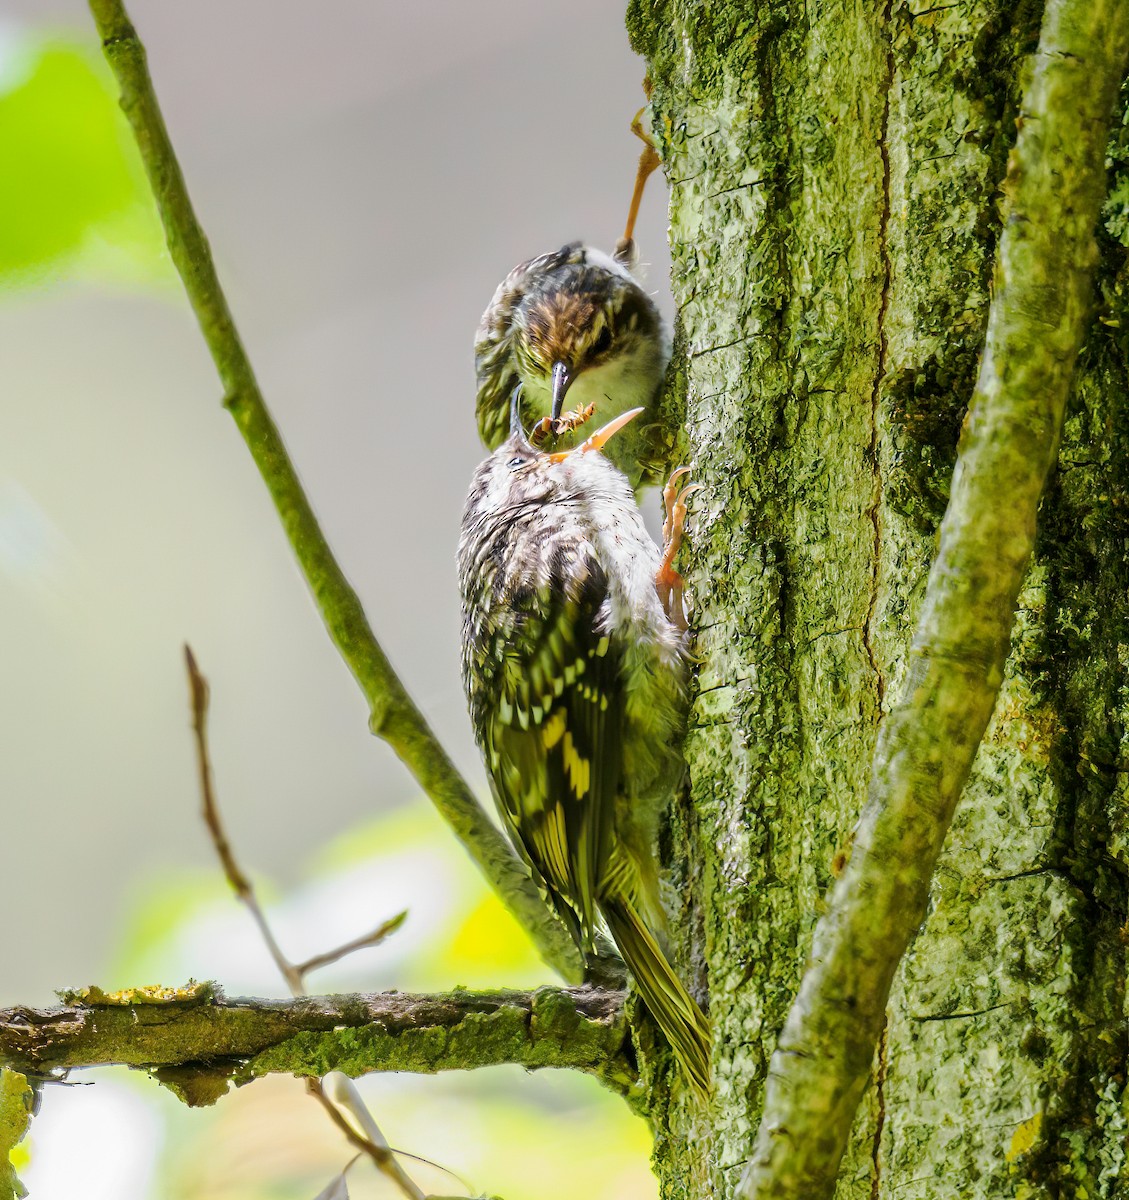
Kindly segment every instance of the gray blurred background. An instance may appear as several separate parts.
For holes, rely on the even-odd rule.
[[[458,621],[453,556],[464,488],[481,453],[473,421],[472,333],[496,284],[515,262],[579,236],[608,249],[622,230],[639,144],[629,132],[644,69],[627,44],[621,5],[591,0],[439,0],[411,5],[382,0],[324,0],[316,5],[260,0],[131,0],[171,133],[264,391],[331,542],[405,683],[475,786],[484,787],[458,680]],[[287,885],[317,845],[379,809],[426,802],[389,750],[367,734],[364,702],[321,627],[252,463],[221,403],[218,383],[183,296],[107,291],[64,281],[0,300],[0,801],[5,805],[0,1004],[48,1002],[59,985],[153,983],[105,977],[118,929],[155,875],[213,863],[200,822],[180,644],[190,640],[213,687],[212,742],[219,789],[232,836],[248,865]],[[0,19],[93,37],[82,0],[0,0]],[[665,196],[656,176],[637,230],[649,286],[666,302]]]

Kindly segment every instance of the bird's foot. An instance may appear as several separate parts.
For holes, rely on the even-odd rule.
[[[663,501],[665,517],[663,528],[663,550],[660,565],[656,574],[656,588],[659,598],[668,617],[679,629],[684,630],[688,627],[683,603],[684,581],[680,574],[673,566],[673,561],[683,541],[685,520],[687,515],[686,499],[701,486],[696,484],[678,490],[678,480],[690,472],[690,467],[684,466],[674,470],[663,491]]]
[[[617,242],[613,256],[630,269],[636,265],[638,255],[633,233],[647,179],[661,163],[653,135],[643,126],[643,116],[647,109],[643,108],[636,115],[631,124],[631,131],[645,143],[639,159],[631,203],[623,237]]]

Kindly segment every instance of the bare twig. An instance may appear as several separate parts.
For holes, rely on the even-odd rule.
[[[209,700],[209,688],[206,680],[200,672],[191,648],[186,644],[184,650],[190,689],[190,699],[204,820],[228,882],[237,897],[248,909],[273,960],[286,981],[292,994],[296,996],[303,994],[303,979],[281,950],[259,905],[252,886],[237,864],[221,821],[216,801],[207,738],[207,716]]]
[[[186,644],[184,650],[190,689],[190,697],[204,820],[230,886],[238,898],[249,910],[276,965],[294,996],[305,995],[305,977],[314,970],[333,963],[356,951],[378,945],[401,926],[407,915],[404,911],[381,923],[375,930],[334,949],[314,956],[299,964],[292,963],[282,952],[259,904],[253,888],[236,861],[221,820],[216,800],[207,739],[207,718],[210,692],[206,678],[201,673],[191,648]]]
[[[545,960],[569,980],[581,978],[581,959],[566,930],[546,906],[528,872],[481,807],[408,694],[373,633],[360,602],[330,550],[267,407],[218,280],[208,242],[198,222],[153,89],[143,45],[119,0],[89,0],[104,52],[119,85],[121,106],[131,124],[163,223],[170,254],[181,277],[224,388],[225,401],[268,488],[293,551],[334,644],[355,677],[369,705],[371,730],[388,742],[459,838],[505,905],[529,933]]]
[[[253,886],[239,866],[223,826],[216,799],[207,738],[209,688],[190,647],[184,646],[203,806],[203,816],[228,881],[238,898],[248,908],[273,959],[295,998],[305,995],[304,975],[316,967],[337,961],[350,952],[376,944],[402,924],[406,914],[400,913],[370,934],[354,940],[335,950],[309,959],[303,964],[293,964],[283,953],[258,902]],[[396,1161],[370,1113],[368,1122],[378,1135],[375,1140],[355,1132],[327,1095],[319,1079],[307,1079],[307,1089],[345,1132],[352,1144],[370,1157],[376,1167],[392,1181],[409,1200],[423,1200],[423,1194]]]
[[[362,1131],[376,1144],[384,1147],[394,1154],[433,1168],[447,1174],[459,1184],[469,1196],[478,1194],[476,1189],[454,1171],[420,1155],[390,1147],[380,1130],[372,1119],[371,1115],[353,1081],[339,1072],[331,1072],[321,1083],[332,1085],[333,1100],[356,1120]]]
[[[323,1081],[323,1085],[332,1081],[333,1100],[357,1121],[361,1129],[371,1141],[386,1148],[396,1156],[406,1158],[444,1173],[457,1182],[469,1196],[478,1196],[478,1190],[450,1168],[417,1154],[390,1147],[373,1120],[369,1111],[352,1080],[338,1072],[331,1072]]]
[[[1005,189],[1009,203],[1000,244],[985,349],[958,457],[950,500],[913,645],[905,693],[885,723],[875,754],[870,795],[850,860],[816,929],[811,962],[771,1060],[759,1133],[738,1193],[747,1200],[819,1200],[834,1193],[839,1164],[879,1037],[894,971],[926,911],[931,875],[1001,685],[1018,591],[1033,547],[1038,501],[1055,455],[1073,369],[1085,332],[1095,254],[1093,229],[1105,188],[1104,158],[1110,114],[1129,51],[1129,7],[1124,0],[1048,0]]]
[[[358,1097],[362,1110],[368,1118],[365,1134],[356,1131],[334,1101],[327,1095],[321,1079],[308,1079],[306,1083],[307,1091],[316,1098],[333,1121],[352,1145],[370,1157],[381,1171],[411,1200],[425,1200],[425,1195],[399,1164],[375,1121]]]
[[[354,952],[379,945],[402,925],[407,916],[408,911],[404,910],[380,924],[371,932],[355,939],[327,952],[315,955],[301,963],[295,965],[294,969],[300,979],[304,980],[305,976],[315,970],[336,962]]]

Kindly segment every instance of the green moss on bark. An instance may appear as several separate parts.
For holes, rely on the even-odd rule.
[[[10,1155],[26,1134],[33,1110],[34,1094],[25,1076],[18,1072],[0,1068],[0,1200],[20,1200],[28,1194],[20,1182],[12,1165]]]
[[[709,1000],[720,1047],[718,1101],[709,1123],[655,1096],[656,1162],[665,1196],[731,1196],[759,1114],[765,1073],[831,874],[865,798],[867,765],[887,698],[899,689],[984,335],[1005,165],[1043,10],[1039,3],[760,5],[739,17],[703,4],[633,1],[627,15],[633,45],[648,57],[671,194],[672,281],[685,348],[679,362],[697,481],[690,575],[703,663],[690,734],[691,800],[673,813],[673,894],[685,896],[683,962]],[[1125,122],[1112,138],[1113,185],[1099,272],[1102,321],[1084,355],[1034,563],[1020,601],[1011,664],[933,890],[931,912],[895,985],[881,1090],[871,1090],[840,1177],[839,1197],[932,1197],[941,1177],[954,1192],[995,1197],[1073,1187],[1082,1151],[1101,1164],[1118,1157],[1113,1092],[1124,1085],[1124,949],[1115,928],[1127,918],[1126,651],[1123,505],[1129,470],[1119,446],[1129,333],[1120,186]],[[1123,1167],[1101,1166],[1104,1196]],[[1101,893],[1105,909],[1076,885],[1082,879]]]

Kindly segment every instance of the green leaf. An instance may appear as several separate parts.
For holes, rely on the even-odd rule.
[[[82,275],[144,283],[170,277],[160,229],[139,162],[104,68],[80,47],[45,41],[4,47],[4,68],[0,73],[0,160],[3,164],[4,185],[0,190],[0,286],[35,284],[54,277]]]

